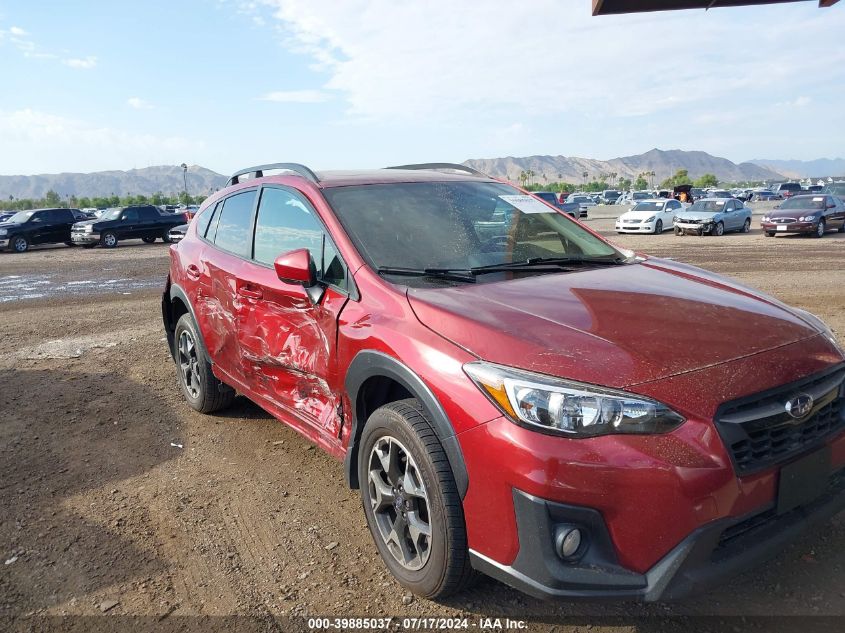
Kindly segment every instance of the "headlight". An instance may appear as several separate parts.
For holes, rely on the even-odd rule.
[[[475,383],[503,413],[516,423],[542,432],[571,437],[588,437],[610,434],[652,434],[669,432],[686,420],[663,404],[653,400],[619,391],[561,379],[484,362],[473,362],[464,365],[464,370]]]
[[[804,217],[800,217],[799,216],[798,221],[805,222],[814,222],[818,220],[817,216],[806,216]]]
[[[5,229],[0,229],[0,236],[6,236],[7,234],[7,230]]]
[[[653,221],[654,221],[655,217],[656,216],[652,216],[643,221],[645,222],[643,223],[649,223]]]
[[[682,219],[677,216],[673,216],[673,223],[676,222],[680,222],[681,220]]]
[[[768,216],[763,216],[761,221],[764,222],[768,222],[770,221],[770,217]]]
[[[88,224],[90,225],[84,225],[84,232],[89,233],[93,232],[93,225]]]

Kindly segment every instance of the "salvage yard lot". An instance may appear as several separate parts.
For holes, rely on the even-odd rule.
[[[161,328],[159,294],[168,267],[167,246],[124,242],[116,250],[43,248],[21,255],[0,253],[0,325],[5,352],[0,357],[0,552],[0,616],[119,613],[124,615],[189,614],[308,615],[510,616],[549,623],[562,616],[621,616],[635,625],[634,617],[695,614],[746,615],[845,614],[845,598],[840,581],[845,563],[845,515],[808,534],[776,560],[707,595],[668,605],[543,603],[489,580],[443,605],[416,599],[404,605],[406,594],[381,564],[367,529],[357,493],[345,488],[340,465],[243,398],[222,415],[208,417],[190,411],[179,392]],[[622,207],[593,208],[587,224],[625,247],[694,264],[734,278],[820,316],[845,340],[845,234],[829,233],[823,240],[794,236],[767,238],[758,229],[761,211],[772,206],[756,205],[752,233],[707,237],[616,235],[612,224]],[[695,337],[686,332],[677,345],[695,345]]]

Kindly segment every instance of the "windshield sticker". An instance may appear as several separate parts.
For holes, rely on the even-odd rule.
[[[516,208],[523,213],[527,214],[548,213],[554,212],[548,206],[532,196],[528,195],[515,194],[513,195],[499,195],[498,197],[505,202]]]

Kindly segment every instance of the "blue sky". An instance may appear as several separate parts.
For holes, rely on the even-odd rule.
[[[298,161],[319,168],[375,167],[390,164],[538,154],[560,154],[605,159],[661,148],[699,149],[737,161],[753,158],[814,158],[842,156],[845,144],[845,5],[820,10],[815,2],[748,8],[591,18],[589,0],[488,0],[484,2],[367,0],[183,0],[132,2],[0,2],[0,174],[20,174],[119,169],[188,162],[226,173],[261,162]]]

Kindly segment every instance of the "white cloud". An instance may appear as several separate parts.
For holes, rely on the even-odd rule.
[[[578,117],[639,116],[688,108],[691,102],[754,91],[779,90],[778,77],[798,75],[815,66],[817,58],[830,61],[829,41],[836,41],[844,23],[842,12],[820,11],[802,3],[803,7],[682,12],[592,18],[587,2],[489,0],[482,5],[441,0],[420,3],[385,0],[260,0],[276,21],[286,48],[309,55],[326,75],[325,88],[341,93],[348,102],[350,116],[371,120],[427,120],[479,114],[492,117],[523,115],[568,114],[576,125]],[[255,1],[242,4],[241,11],[252,14],[259,10]],[[775,12],[788,13],[798,19],[772,19]],[[800,47],[783,45],[791,41],[800,41]]]
[[[330,97],[327,93],[316,90],[296,90],[294,91],[276,91],[268,93],[258,98],[257,100],[284,103],[318,103],[327,101]]]
[[[97,64],[97,57],[93,56],[88,56],[84,58],[66,58],[62,60],[63,64],[69,67],[79,69],[89,69],[94,68]]]
[[[9,32],[12,36],[19,37],[24,37],[28,35],[28,34],[25,30],[21,28],[16,26],[9,27]]]
[[[143,110],[147,110],[155,108],[153,105],[145,100],[138,97],[130,97],[127,101],[127,105],[134,109]]]
[[[161,136],[98,125],[94,123],[30,109],[12,111],[0,111],[0,144],[5,150],[0,156],[0,173],[42,173],[52,170],[68,170],[68,156],[75,156],[72,171],[86,171],[136,165],[140,158],[149,164],[169,164],[182,162],[185,156],[197,155],[205,151],[205,143],[174,136]]]

